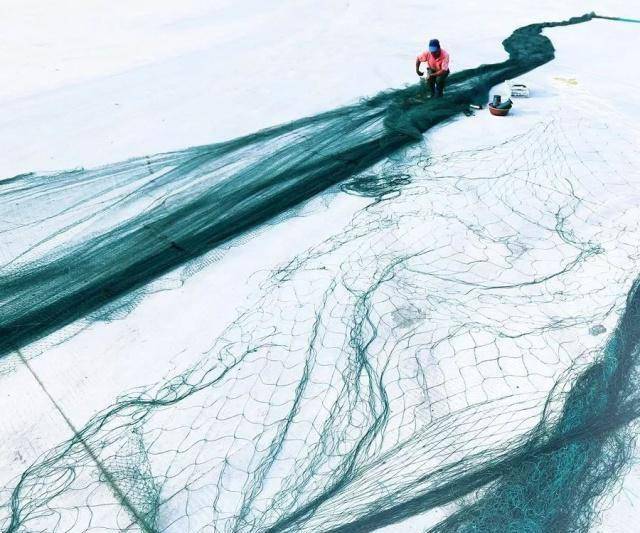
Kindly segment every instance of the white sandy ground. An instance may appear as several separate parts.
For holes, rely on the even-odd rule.
[[[605,14],[633,16],[630,2],[595,2],[514,2],[497,17],[481,2],[452,2],[432,13],[428,3],[390,4],[372,10],[366,2],[279,3],[277,9],[243,3],[242,13],[231,3],[186,2],[178,9],[161,2],[140,2],[134,11],[113,10],[108,2],[89,2],[80,10],[74,1],[45,7],[39,2],[3,2],[0,32],[7,37],[1,48],[0,105],[1,177],[25,171],[57,169],[115,161],[126,157],[221,140],[347,103],[361,96],[414,81],[412,61],[417,49],[435,31],[452,53],[456,70],[505,57],[499,42],[517,26],[529,22],[564,18],[594,9]],[[0,423],[0,485],[4,485],[47,449],[71,435],[52,399],[77,428],[93,414],[110,404],[119,393],[157,380],[194,359],[234,315],[234,310],[265,276],[259,272],[280,263],[340,229],[364,201],[342,196],[310,204],[307,217],[291,219],[234,248],[177,289],[149,296],[124,320],[94,325],[67,341],[51,347],[51,341],[65,337],[62,333],[26,350],[27,354],[45,352],[29,361],[47,394],[17,358],[5,360],[0,369],[0,412],[5,413]],[[625,145],[631,174],[638,178],[638,133],[640,74],[632,67],[640,39],[638,26],[596,20],[585,25],[548,31],[557,49],[557,60],[525,77],[534,90],[532,99],[518,103],[512,116],[501,121],[484,113],[440,127],[426,138],[425,148],[437,156],[462,149],[497,144],[553,118],[553,111],[566,102],[564,119],[578,128],[602,127],[603,148],[617,154]],[[635,521],[640,503],[638,470],[628,475],[622,492],[595,531],[640,531]],[[615,43],[621,54],[607,57],[606,86],[598,56],[599,42]],[[420,531],[441,512],[386,529],[390,531]],[[637,193],[630,190],[626,209],[639,205]],[[158,282],[162,286],[176,286],[177,274]]]
[[[34,170],[53,170],[118,161],[134,155],[143,155],[226,139],[341,105],[369,94],[416,81],[412,66],[416,53],[436,34],[453,55],[453,68],[458,70],[506,57],[500,43],[515,27],[535,21],[561,19],[593,10],[608,13],[634,15],[630,0],[595,1],[517,0],[501,6],[498,14],[484,2],[468,0],[452,2],[379,2],[326,0],[320,8],[313,0],[262,3],[256,0],[242,2],[193,0],[179,2],[141,0],[123,10],[104,0],[74,1],[4,0],[0,5],[0,107],[1,177]],[[625,49],[626,61],[631,63],[633,50]]]

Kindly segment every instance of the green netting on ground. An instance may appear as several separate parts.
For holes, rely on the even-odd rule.
[[[30,467],[1,493],[0,528],[8,532],[366,532],[422,515],[433,532],[535,532],[587,530],[624,470],[632,445],[637,410],[640,294],[631,274],[638,271],[640,218],[629,196],[637,188],[638,172],[622,133],[602,138],[597,116],[557,110],[529,131],[497,145],[430,158],[420,146],[396,154],[416,133],[451,115],[452,110],[497,81],[550,59],[554,51],[536,24],[517,31],[506,43],[512,59],[455,76],[441,116],[431,105],[412,104],[413,89],[382,95],[361,104],[226,144],[136,160],[91,171],[15,178],[1,191],[7,198],[39,201],[42,208],[6,234],[29,236],[28,246],[6,262],[2,306],[14,327],[4,349],[22,344],[108,301],[340,180],[343,192],[371,199],[346,227],[269,274],[258,292],[204,353],[190,354],[195,363],[164,382],[122,397]],[[46,239],[34,228],[45,221],[50,227]],[[444,520],[428,513],[445,507]],[[71,302],[79,308],[67,312],[61,305]]]
[[[589,116],[591,128],[581,127],[583,115],[565,122],[559,109],[554,118],[498,145],[429,158],[420,147],[387,161],[345,183],[342,190],[373,199],[347,227],[273,271],[253,299],[191,367],[168,381],[122,398],[90,421],[74,438],[47,453],[8,488],[0,522],[4,531],[163,531],[272,532],[371,531],[452,503],[448,518],[432,527],[435,532],[582,531],[593,521],[595,511],[621,473],[633,441],[628,424],[637,415],[638,293],[628,273],[637,270],[639,221],[635,207],[625,203],[638,175],[622,137],[602,141],[596,116]],[[600,332],[621,317],[607,344]]]
[[[386,92],[360,103],[249,135],[229,142],[136,159],[91,170],[82,169],[51,175],[26,174],[2,181],[0,191],[3,249],[0,259],[0,355],[15,350],[90,313],[188,261],[358,173],[397,151],[420,140],[423,132],[465,110],[470,102],[485,102],[490,87],[542,65],[555,57],[551,41],[540,33],[544,28],[589,21],[593,14],[563,22],[535,24],[519,28],[503,42],[509,60],[451,74],[446,97],[433,102],[416,102],[417,86]]]

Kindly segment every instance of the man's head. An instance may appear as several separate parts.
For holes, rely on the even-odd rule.
[[[433,54],[436,58],[440,55],[441,49],[440,44],[438,39],[431,39],[429,43],[429,52]]]

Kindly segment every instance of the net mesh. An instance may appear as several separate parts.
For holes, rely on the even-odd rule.
[[[190,148],[179,152],[140,158],[95,169],[82,169],[50,175],[25,174],[2,182],[0,193],[0,216],[4,221],[0,285],[0,354],[15,350],[82,317],[231,239],[265,222],[334,185],[353,176],[397,151],[420,140],[423,132],[465,110],[471,101],[485,102],[489,88],[551,60],[555,54],[551,41],[540,33],[546,27],[589,21],[593,14],[563,22],[536,24],[517,29],[504,43],[510,59],[498,64],[486,65],[451,75],[446,97],[435,102],[416,100],[419,86],[386,92],[363,102],[273,128],[221,144]],[[30,205],[29,214],[20,206]]]
[[[559,111],[554,118],[498,145],[429,158],[419,146],[359,174],[341,186],[345,192],[372,199],[344,229],[273,271],[250,303],[190,368],[159,384],[124,396],[29,468],[6,491],[0,521],[3,531],[287,532],[370,531],[450,503],[457,507],[431,531],[582,531],[591,524],[601,499],[621,475],[634,441],[629,424],[636,416],[640,296],[628,272],[637,270],[638,215],[625,199],[637,180],[630,140],[610,138],[607,152],[596,125],[563,121]],[[155,179],[154,164],[180,167],[183,156],[193,163],[194,152],[151,157],[151,172],[142,173],[141,160],[130,163],[149,184]],[[136,236],[138,204],[112,230]],[[237,160],[220,153],[214,164],[233,174]],[[242,152],[259,165],[268,157],[266,140],[263,153]],[[285,143],[272,161],[281,165],[283,153],[299,154]],[[152,221],[153,232],[172,237],[169,227]],[[172,245],[186,250],[187,225]],[[600,334],[620,315],[607,343]],[[160,201],[172,204],[173,194]]]

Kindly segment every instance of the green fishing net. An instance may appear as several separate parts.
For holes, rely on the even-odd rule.
[[[553,47],[539,32],[545,24],[518,29],[505,43],[510,60],[453,75],[448,95],[439,106],[415,102],[417,88],[389,92],[362,103],[226,143],[52,176],[20,175],[7,184],[1,194],[40,201],[41,208],[13,231],[31,239],[17,245],[2,282],[5,352],[21,346],[174,268],[332,186],[367,200],[347,226],[269,273],[253,298],[190,364],[165,381],[125,395],[24,471],[2,494],[0,525],[7,532],[133,531],[156,532],[365,532],[417,517],[433,532],[537,532],[586,530],[628,462],[638,408],[637,384],[640,296],[630,273],[636,265],[638,221],[631,210],[616,209],[633,186],[633,163],[621,157],[603,157],[599,132],[554,119],[495,145],[431,157],[416,140],[424,130],[452,116],[495,84],[552,59]],[[610,179],[594,179],[592,167]],[[61,201],[46,200],[62,189]],[[446,507],[443,517],[428,513]]]

